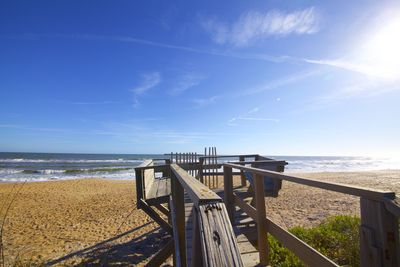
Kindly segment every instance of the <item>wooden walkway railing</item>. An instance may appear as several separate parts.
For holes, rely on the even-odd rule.
[[[309,266],[338,266],[334,262],[271,220],[266,213],[264,179],[272,179],[280,182],[285,181],[356,196],[360,198],[361,215],[360,236],[360,266],[400,266],[399,226],[400,208],[399,201],[393,192],[377,190],[298,177],[281,173],[286,162],[273,160],[257,155],[233,155],[217,156],[211,155],[216,158],[239,158],[239,160],[226,163],[219,163],[214,160],[209,168],[214,169],[214,175],[224,175],[223,200],[211,189],[203,183],[204,166],[202,164],[208,156],[193,157],[189,155],[189,160],[178,160],[178,164],[174,164],[170,159],[165,159],[165,163],[157,164],[149,160],[136,168],[137,205],[174,237],[150,260],[149,265],[158,266],[174,252],[174,265],[183,266],[190,264],[194,266],[243,266],[235,234],[232,227],[239,209],[256,222],[258,256],[260,265],[267,265],[269,256],[268,234],[273,236]],[[251,204],[242,198],[243,191],[248,185],[245,175],[251,174],[254,200]],[[241,175],[241,188],[233,188],[233,175]],[[193,224],[192,228],[188,227],[188,204],[191,204],[190,212]],[[268,169],[277,170],[278,172],[266,170],[254,166],[264,166],[271,165]],[[155,173],[162,173],[162,178],[155,178]],[[192,245],[189,251],[188,242]]]
[[[171,164],[172,175],[171,200],[171,206],[174,224],[173,228],[175,243],[175,264],[178,266],[186,266],[186,258],[191,257],[195,266],[243,266],[237,244],[233,229],[229,221],[226,209],[222,199],[206,186],[200,182],[176,164]],[[191,240],[185,237],[185,208],[184,193],[186,192],[193,203],[194,211],[194,224],[192,238],[195,240]],[[193,242],[192,255],[187,255],[185,250],[186,246],[185,242]]]
[[[234,206],[238,206],[257,222],[258,247],[260,256],[260,263],[264,265],[268,264],[268,256],[269,250],[267,240],[267,234],[271,234],[280,242],[295,254],[309,266],[337,266],[335,263],[275,223],[266,216],[265,207],[265,199],[262,180],[266,175],[270,178],[282,180],[342,193],[360,197],[361,211],[360,242],[360,260],[361,266],[400,266],[399,232],[398,217],[400,213],[400,209],[398,205],[395,201],[395,196],[394,192],[373,190],[365,188],[334,183],[319,181],[287,175],[280,173],[257,168],[249,167],[237,164],[227,163],[224,166],[224,184],[225,202],[230,219],[233,221]],[[253,173],[255,180],[255,196],[256,208],[246,203],[234,193],[232,183],[233,178],[232,173],[232,168]]]

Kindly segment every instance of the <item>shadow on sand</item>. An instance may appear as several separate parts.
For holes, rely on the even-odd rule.
[[[169,234],[160,228],[157,228],[140,236],[123,243],[117,241],[119,239],[144,227],[152,223],[150,222],[98,243],[90,247],[73,252],[60,258],[48,261],[44,266],[64,265],[74,265],[70,260],[74,258],[80,258],[79,262],[76,266],[111,266],[115,265],[126,266],[131,266],[143,263],[153,255],[166,244],[170,236]]]

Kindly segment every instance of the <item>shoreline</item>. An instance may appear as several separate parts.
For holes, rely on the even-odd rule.
[[[296,176],[311,175],[313,176],[319,174],[324,175],[332,173],[336,174],[343,173],[341,174],[358,173],[381,172],[400,172],[400,168],[396,168],[392,169],[360,170],[351,170],[329,171],[330,170],[324,171],[319,170],[317,171],[289,171],[285,170],[285,174]],[[119,178],[111,178],[103,177],[89,176],[87,177],[79,177],[60,179],[55,178],[46,180],[27,180],[27,179],[19,181],[14,181],[16,180],[10,181],[0,180],[0,184],[9,184],[36,183],[66,181],[82,180],[89,179],[95,179],[113,181],[135,181],[136,179],[135,177],[131,178],[117,179]]]
[[[157,225],[141,210],[136,209],[136,189],[134,180],[114,180],[94,177],[92,178],[30,182],[24,183],[0,183],[0,203],[9,203],[10,191],[14,188],[14,192],[20,189],[19,194],[11,206],[5,223],[3,236],[6,264],[12,265],[18,257],[20,262],[45,263],[53,262],[71,265],[99,264],[105,259],[109,264],[142,265],[155,253],[167,237],[157,231]],[[266,203],[268,216],[281,226],[288,228],[298,225],[308,227],[317,225],[326,217],[339,214],[348,215],[359,215],[359,198],[284,181],[278,198],[267,198]],[[393,191],[400,197],[400,170],[378,170],[380,171],[299,173],[287,173],[296,176]]]

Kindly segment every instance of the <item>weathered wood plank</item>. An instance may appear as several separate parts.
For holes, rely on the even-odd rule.
[[[399,228],[398,223],[398,218],[386,209],[385,205],[383,202],[371,200],[362,197],[360,201],[361,211],[360,242],[360,252],[361,266],[400,266]]]
[[[259,155],[257,154],[234,154],[230,155],[218,155],[217,158],[236,158],[240,157],[249,158],[254,158]],[[209,156],[205,155],[207,156],[201,156],[198,158],[203,158],[205,159],[210,158],[213,156]]]
[[[170,225],[156,212],[143,200],[141,199],[139,200],[140,204],[140,208],[144,210],[150,217],[160,225],[163,229],[172,234],[173,231],[171,225]]]
[[[154,199],[162,198],[170,195],[171,191],[170,183],[170,179],[168,178],[159,178],[155,179],[149,190],[149,191],[146,196],[146,201],[150,202]]]
[[[180,183],[178,179],[174,175],[171,178],[171,184],[172,190],[171,195],[172,201],[171,210],[172,220],[174,224],[173,227],[175,247],[175,253],[177,257],[175,262],[181,266],[186,266],[186,261],[185,230],[185,215],[184,194],[184,190]]]
[[[280,179],[287,181],[301,184],[319,188],[342,193],[357,196],[378,200],[384,201],[386,199],[395,199],[395,193],[390,191],[386,191],[376,190],[356,186],[352,186],[338,183],[327,182],[314,180],[310,179],[287,175],[281,173],[250,167],[238,165],[237,164],[225,163],[224,165],[234,168],[250,172],[264,176],[267,176],[271,178]]]
[[[235,205],[239,206],[242,210],[246,212],[246,214],[252,218],[252,219],[257,220],[257,211],[255,208],[248,204],[243,200],[235,194],[233,194],[234,201]]]
[[[243,266],[235,236],[226,211],[225,205],[222,203],[217,203],[213,204],[203,204],[199,206],[199,224],[201,233],[203,260],[204,266]]]
[[[230,221],[233,223],[234,219],[234,208],[233,189],[233,181],[232,168],[228,167],[224,167],[224,200]]]
[[[267,265],[269,261],[269,249],[267,237],[267,226],[263,222],[264,218],[266,218],[266,211],[265,202],[264,189],[263,176],[256,174],[254,178],[255,189],[255,199],[257,212],[256,214],[256,218],[258,238],[258,247],[260,260],[260,264]]]
[[[152,164],[152,160],[145,160],[144,162],[135,168],[136,185],[137,201],[137,205],[139,209],[140,207],[140,199],[144,199],[145,197],[145,190],[144,175],[144,171],[140,168],[146,167]]]
[[[153,182],[154,184],[155,176],[154,169],[147,169],[143,171],[143,182],[145,194],[145,198],[147,198],[147,194],[150,192]],[[148,166],[154,165],[153,161],[151,160],[149,160]]]
[[[243,171],[244,170],[240,170],[241,180],[241,186],[244,187],[246,186],[246,178]],[[240,162],[243,162],[245,161],[245,156],[240,156],[239,158]],[[245,163],[241,163],[243,164]]]
[[[184,170],[176,164],[171,164],[171,169],[175,176],[186,191],[195,205],[197,206],[202,203],[206,203],[211,201],[222,202],[222,199],[210,189],[199,181],[190,175]]]
[[[185,232],[186,238],[185,236],[186,256],[186,261],[187,266],[191,266],[192,262],[192,250],[193,236],[194,220],[194,216],[195,212],[193,203],[191,203],[189,199],[188,202],[185,198]]]
[[[258,160],[254,161],[230,161],[227,163],[236,164],[242,164],[240,165],[247,164],[255,164],[268,163],[272,164],[287,165],[288,163],[286,161],[282,160]]]

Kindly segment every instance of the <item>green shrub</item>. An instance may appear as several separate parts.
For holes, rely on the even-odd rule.
[[[359,232],[360,218],[349,216],[334,216],[328,218],[318,226],[313,228],[295,227],[289,230],[290,232],[335,262],[340,265],[359,266]],[[290,266],[305,266],[294,254],[280,244],[276,239],[269,235],[270,253],[270,264],[273,266],[279,266],[283,267]]]

